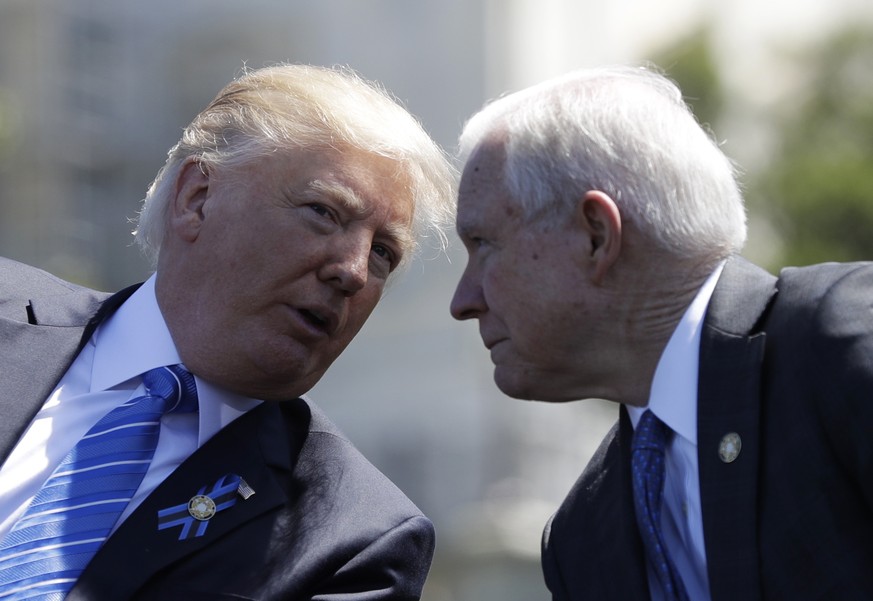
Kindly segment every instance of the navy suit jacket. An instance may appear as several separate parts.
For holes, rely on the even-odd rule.
[[[220,599],[312,599],[338,601],[418,599],[433,555],[434,535],[432,523],[382,474],[370,464],[314,405],[302,398],[282,402],[265,402],[228,425],[183,463],[145,499],[96,554],[68,597],[70,601],[138,599],[173,600]],[[132,288],[112,297],[66,283],[44,272],[0,258],[0,416],[0,461],[4,461],[94,328],[132,293]],[[239,474],[256,493],[210,519],[205,535],[178,541],[180,528],[158,530],[157,511],[186,502],[205,485],[210,486],[227,473]]]
[[[738,257],[727,263],[709,304],[701,337],[698,395],[698,453],[704,539],[712,601],[803,600],[873,600],[873,264],[832,264],[785,269],[778,279]],[[543,566],[546,582],[555,600],[642,601],[649,599],[644,553],[635,522],[630,474],[631,422],[622,406],[619,419],[559,509],[546,526],[543,539]],[[718,457],[720,439],[730,431],[740,435],[743,447],[735,461],[726,464]]]

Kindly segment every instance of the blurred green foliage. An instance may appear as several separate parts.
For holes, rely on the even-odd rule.
[[[766,219],[779,238],[778,251],[768,262],[769,268],[818,262],[873,259],[873,30],[851,28],[840,31],[817,44],[783,57],[789,69],[802,75],[794,95],[781,101],[767,118],[772,138],[772,150],[767,161],[757,165],[744,165],[746,190],[751,220]],[[726,101],[709,41],[709,31],[703,29],[679,43],[656,54],[652,60],[679,84],[700,121],[717,129]]]
[[[698,120],[705,126],[716,129],[725,105],[725,97],[718,70],[718,66],[710,44],[711,35],[709,28],[703,27],[670,47],[659,51],[652,61],[680,86],[686,101],[692,108]]]
[[[801,61],[808,76],[803,94],[794,105],[774,116],[778,134],[777,143],[771,163],[750,181],[749,195],[758,201],[753,207],[768,214],[784,241],[781,263],[798,265],[828,260],[839,261],[873,259],[873,31],[850,29],[841,32],[820,45],[798,54],[794,60]]]

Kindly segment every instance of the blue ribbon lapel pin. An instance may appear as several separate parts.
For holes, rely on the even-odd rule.
[[[239,476],[235,474],[226,474],[210,487],[205,485],[187,502],[163,509],[158,511],[158,531],[181,526],[181,531],[177,540],[183,540],[199,537],[205,534],[209,521],[218,513],[236,504],[238,495],[244,499],[248,499],[255,491]]]

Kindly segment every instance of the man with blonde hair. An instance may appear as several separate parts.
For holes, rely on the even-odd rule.
[[[247,72],[231,83],[189,124],[147,193],[135,236],[157,265],[149,281],[110,296],[66,283],[44,272],[10,261],[0,261],[0,327],[3,373],[0,383],[0,598],[135,599],[418,599],[435,546],[432,523],[383,475],[366,461],[305,395],[363,326],[395,271],[410,260],[418,239],[430,232],[443,240],[441,227],[452,218],[453,172],[445,157],[412,116],[381,89],[346,69],[280,65]]]
[[[456,319],[475,319],[493,361],[496,385],[511,397],[557,402],[597,397],[619,403],[619,419],[544,531],[543,574],[555,600],[691,601],[873,599],[873,436],[873,266],[867,263],[822,265],[784,269],[777,278],[738,256],[747,235],[744,207],[732,163],[695,119],[674,83],[652,70],[618,67],[577,71],[494,101],[470,119],[460,139],[464,166],[459,190],[457,228],[469,258],[450,307]]]

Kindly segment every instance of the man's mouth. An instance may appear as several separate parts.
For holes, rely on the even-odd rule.
[[[328,326],[328,321],[325,316],[316,311],[305,309],[301,309],[300,312],[303,317],[312,325],[322,330],[326,331]]]

